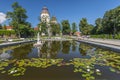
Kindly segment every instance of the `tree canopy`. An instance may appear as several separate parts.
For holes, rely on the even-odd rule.
[[[70,34],[71,30],[69,21],[68,20],[64,20],[61,22],[62,26],[62,32],[65,36],[66,35]]]
[[[102,24],[104,28],[103,27],[104,33],[109,34],[118,34],[120,31],[120,6],[119,6],[116,8],[112,9],[108,11],[107,10],[103,17]]]
[[[72,25],[72,33],[74,34],[77,30],[77,26],[75,22],[73,22]]]
[[[28,29],[32,28],[31,27],[31,25],[28,21],[27,23],[26,20],[28,17],[26,14],[27,11],[21,6],[16,2],[15,1],[12,5],[12,7],[13,11],[9,12],[11,11],[7,12],[7,17],[10,21],[10,25],[14,27],[13,28],[15,31],[17,35],[17,36],[22,37],[24,34],[25,36],[27,32],[32,31]],[[29,35],[28,33],[27,36]],[[23,28],[24,28],[24,29],[23,30]]]
[[[57,24],[51,23],[51,31],[53,36],[60,35],[60,24]]]
[[[93,26],[89,24],[88,23],[86,18],[82,18],[80,21],[79,26],[79,30],[81,31],[83,35],[89,35],[91,32],[93,28]]]

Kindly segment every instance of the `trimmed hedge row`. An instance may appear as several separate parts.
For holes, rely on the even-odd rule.
[[[8,35],[8,36],[12,34],[15,34],[15,31],[13,30],[0,30],[0,35]]]

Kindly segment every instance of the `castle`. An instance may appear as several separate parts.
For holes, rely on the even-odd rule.
[[[50,18],[50,14],[48,8],[47,7],[43,7],[40,15],[41,22],[52,23],[57,24],[57,20],[55,16],[54,16]]]

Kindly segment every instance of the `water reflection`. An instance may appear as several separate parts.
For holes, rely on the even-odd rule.
[[[92,48],[87,50],[87,55],[91,56],[95,56],[96,54],[96,48]]]
[[[60,48],[61,43],[56,41],[53,42],[52,41],[46,42],[45,41],[45,45],[44,43],[40,50],[41,54],[42,54],[42,58],[56,58],[56,57],[59,52],[61,47]]]
[[[67,54],[69,54],[70,49],[71,45],[71,43],[67,41],[63,41],[65,42],[62,42],[62,53]]]
[[[10,52],[12,58],[17,59],[32,58],[53,58],[51,59],[55,58],[54,59],[58,58],[62,58],[67,60],[71,59],[75,57],[75,58],[79,57],[77,58],[81,57],[81,53],[84,53],[82,52],[81,52],[82,48],[80,45],[81,49],[81,50],[79,50],[79,42],[73,41],[47,41],[45,42],[40,46],[36,47],[33,46],[33,44],[29,44],[19,45],[14,47],[10,47],[6,49],[7,48],[4,48],[7,53],[8,50],[12,50],[12,52]]]
[[[82,56],[88,56],[86,55],[91,56],[95,55],[96,48],[82,43],[80,43],[79,46],[79,51]]]
[[[12,58],[11,57],[11,55],[9,53],[5,52],[4,51],[1,55],[0,53],[0,60],[4,60]]]
[[[87,48],[85,44],[80,43],[79,46],[79,51],[82,56],[86,56],[87,55],[87,51],[85,51],[91,48]]]
[[[12,57],[18,59],[28,58],[27,57],[27,56],[32,50],[33,45],[31,44],[27,45],[29,44],[24,44],[26,45],[21,45],[21,46],[14,49],[13,50]]]
[[[1,58],[5,58],[9,59],[11,58],[18,59],[33,58],[52,58],[50,59],[62,58],[66,60],[72,59],[75,58],[89,58],[90,56],[94,56],[96,54],[97,50],[97,49],[91,46],[89,46],[85,44],[74,41],[45,41],[41,46],[35,47],[34,48],[33,43],[29,44],[20,45],[11,47],[6,48],[8,49],[4,48],[2,51],[2,48],[0,52],[2,52],[0,56]]]
[[[72,50],[73,52],[76,51],[77,44],[76,41],[72,41],[71,46],[72,44]]]

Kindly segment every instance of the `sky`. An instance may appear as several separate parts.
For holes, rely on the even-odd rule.
[[[118,6],[120,6],[120,0],[0,0],[0,25],[1,23],[3,24],[7,24],[8,26],[8,20],[5,19],[5,15],[8,11],[12,11],[12,7],[11,6],[14,2],[18,2],[19,4],[20,5],[27,10],[27,13],[28,19],[26,20],[32,24],[32,27],[36,27],[39,22],[39,19],[40,13],[43,7],[46,6],[48,9],[50,13],[51,18],[52,16],[56,16],[59,23],[63,20],[69,20],[70,23],[75,22],[78,24],[79,24],[80,20],[83,18],[87,18],[89,24],[93,24],[93,25],[95,24],[95,20],[100,17],[101,18],[102,18],[105,12]]]

